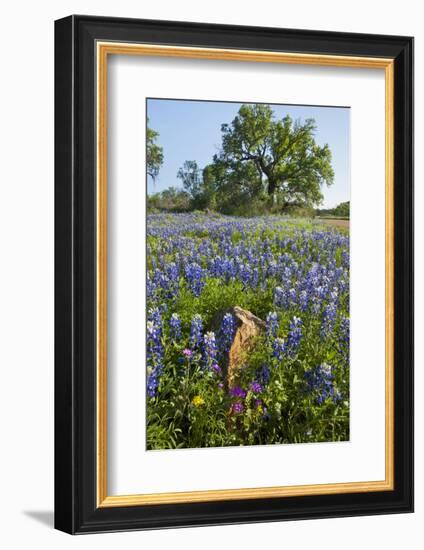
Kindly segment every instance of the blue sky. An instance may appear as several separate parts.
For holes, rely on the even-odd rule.
[[[210,163],[214,154],[218,152],[221,144],[221,124],[231,122],[235,117],[242,103],[202,101],[147,99],[147,112],[150,127],[160,133],[157,142],[163,147],[164,161],[155,183],[148,177],[148,194],[158,192],[172,186],[182,188],[181,182],[176,175],[185,160],[195,160],[200,168]],[[279,105],[271,105],[277,118],[282,118],[288,114],[294,119],[314,118],[317,126],[315,138],[320,145],[327,143],[332,151],[332,163],[335,174],[334,184],[329,187],[324,186],[322,190],[324,197],[323,207],[331,208],[342,202],[350,200],[350,168],[349,164],[350,140],[350,109],[343,107],[330,107]]]

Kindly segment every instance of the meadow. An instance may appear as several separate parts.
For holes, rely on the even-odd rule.
[[[158,449],[305,443],[349,440],[349,234],[347,229],[318,222],[273,216],[245,218],[200,213],[180,214],[148,214],[147,236],[147,449]],[[229,373],[240,322],[234,313],[238,308],[253,315],[258,321],[256,335],[237,350],[238,365],[231,379]]]

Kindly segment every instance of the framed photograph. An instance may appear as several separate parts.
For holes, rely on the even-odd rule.
[[[404,37],[77,16],[70,16],[55,23],[55,526],[71,534],[110,531],[408,512],[413,508],[413,38]]]

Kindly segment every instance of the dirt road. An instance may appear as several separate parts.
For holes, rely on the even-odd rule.
[[[319,219],[319,221],[336,227],[345,229],[349,230],[349,220],[339,219]]]

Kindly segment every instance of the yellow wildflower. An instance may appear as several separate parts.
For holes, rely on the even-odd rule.
[[[199,395],[197,395],[192,399],[192,403],[195,407],[199,407],[202,406],[205,402],[203,398]]]

